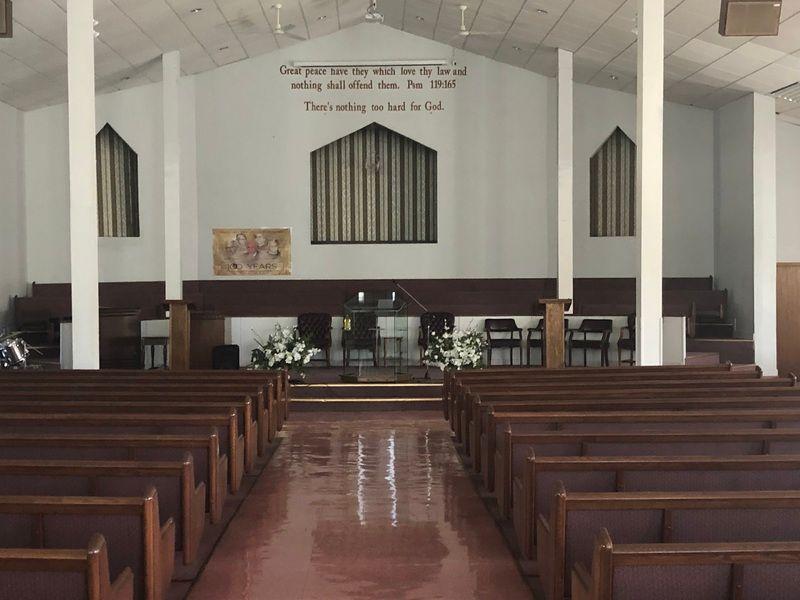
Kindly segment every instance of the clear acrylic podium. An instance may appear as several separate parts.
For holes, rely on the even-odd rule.
[[[345,302],[344,307],[342,347],[343,345],[343,380],[353,382],[395,382],[409,379],[408,303],[398,292],[390,292],[360,292]]]

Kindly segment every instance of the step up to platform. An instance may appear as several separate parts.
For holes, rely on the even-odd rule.
[[[706,353],[717,353],[721,362],[731,362],[735,364],[751,364],[755,361],[754,352],[754,344],[753,340],[741,339],[711,339],[687,338],[687,353],[693,353],[697,352]]]
[[[320,383],[316,384],[297,384],[291,386],[292,410],[437,410],[441,408],[442,388],[441,383],[392,383],[370,384]]]
[[[709,339],[730,339],[734,337],[735,329],[734,324],[721,322],[697,322],[695,325],[695,337]]]

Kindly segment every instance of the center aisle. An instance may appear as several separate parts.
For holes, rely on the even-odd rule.
[[[478,598],[531,599],[531,594],[491,517],[470,482],[452,446],[448,427],[437,412],[392,413],[295,413],[285,429],[287,435],[220,542],[189,597],[194,600],[386,599]]]

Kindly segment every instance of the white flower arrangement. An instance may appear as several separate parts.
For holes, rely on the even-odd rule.
[[[483,351],[486,346],[486,342],[481,332],[471,329],[453,329],[445,330],[441,335],[431,332],[424,360],[425,364],[444,370],[449,368],[457,370],[479,368],[483,365]]]
[[[300,372],[320,350],[312,346],[310,342],[299,335],[296,329],[284,328],[280,324],[276,324],[274,333],[268,337],[264,342],[256,336],[255,340],[258,346],[251,352],[251,366],[255,369],[286,369]]]

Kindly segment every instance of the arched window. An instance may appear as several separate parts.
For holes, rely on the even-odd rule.
[[[636,144],[618,127],[590,159],[590,237],[616,237],[635,236],[635,191],[636,169]]]
[[[98,234],[102,237],[136,237],[140,236],[138,193],[138,155],[109,124],[106,124],[96,136],[96,160],[98,207]]]
[[[311,155],[311,180],[312,244],[401,243],[433,243],[437,241],[437,155],[436,151],[380,125],[374,123],[314,151]]]

